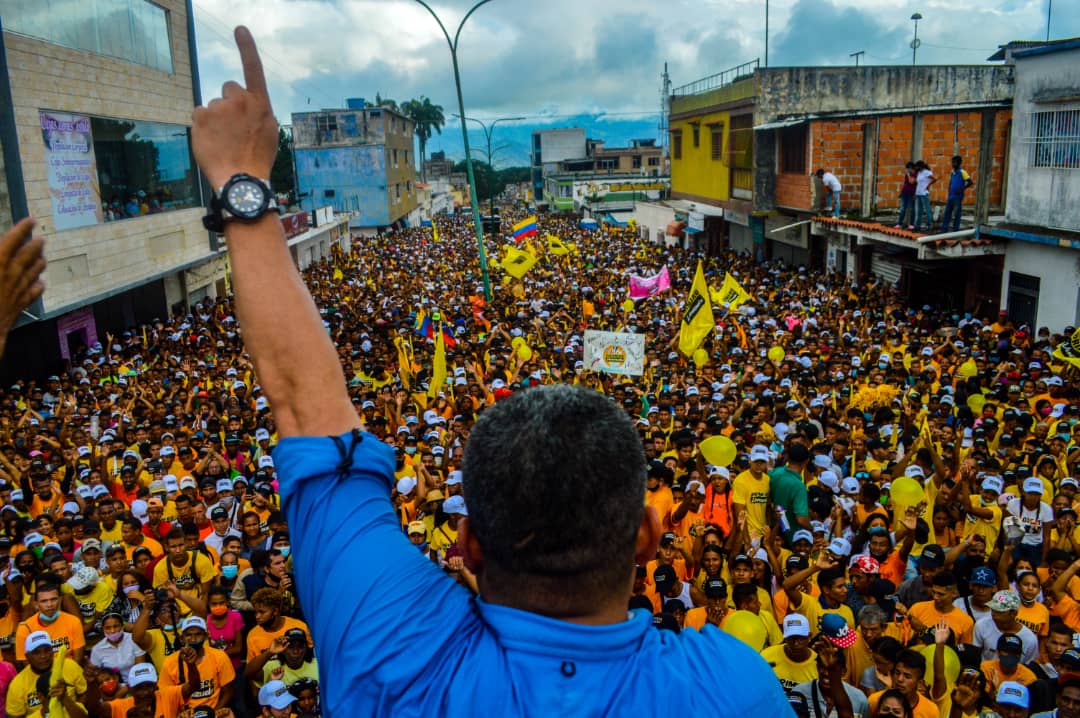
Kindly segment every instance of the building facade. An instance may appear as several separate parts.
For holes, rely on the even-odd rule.
[[[27,314],[9,342],[4,370],[32,375],[57,370],[79,349],[114,331],[167,315],[224,290],[226,263],[216,241],[201,225],[208,192],[192,157],[190,142],[191,109],[200,102],[191,3],[184,0],[129,0],[110,4],[109,11],[73,0],[37,4],[0,0],[0,141],[3,166],[0,176],[0,223],[32,214],[47,245],[46,295]]]
[[[330,109],[315,112],[293,114],[294,161],[302,208],[310,210],[317,206],[331,205],[338,213],[352,213],[351,227],[373,231],[399,223],[418,223],[413,144],[414,123],[402,114],[387,107],[372,108]],[[413,222],[408,217],[413,213],[417,214]]]
[[[586,136],[583,128],[560,128],[533,132],[530,157],[533,200],[538,203],[544,202],[544,176],[559,172],[559,163],[563,161],[586,156]]]
[[[602,140],[587,140],[587,157],[565,160],[559,163],[559,174],[571,173],[639,175],[659,176],[667,174],[663,156],[663,149],[657,145],[655,139],[631,140],[631,146],[607,148]]]
[[[1080,39],[1074,39],[1013,50],[1010,56],[1015,68],[1014,103],[1004,221],[981,228],[983,235],[1007,242],[1000,288],[1003,302],[1016,326],[1047,327],[1052,333],[1080,323],[1080,129]]]

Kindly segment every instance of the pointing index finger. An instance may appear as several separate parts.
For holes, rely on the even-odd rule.
[[[269,100],[268,93],[262,65],[254,40],[249,30],[244,26],[238,26],[235,31],[235,39],[240,53],[244,76],[246,89],[250,92]]]

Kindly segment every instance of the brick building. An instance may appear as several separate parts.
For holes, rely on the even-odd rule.
[[[226,264],[216,242],[201,225],[207,191],[190,152],[191,108],[200,101],[190,0],[132,0],[108,5],[110,11],[74,0],[35,4],[0,0],[0,156],[0,224],[32,214],[46,243],[48,291],[14,332],[0,373],[41,374],[59,370],[72,352],[120,329],[183,309],[224,289]]]

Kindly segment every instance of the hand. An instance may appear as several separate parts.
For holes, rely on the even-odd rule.
[[[817,567],[823,571],[831,569],[837,566],[837,562],[831,558],[831,557],[827,552],[823,552],[819,557],[817,561]]]
[[[914,531],[916,530],[918,514],[914,507],[910,507],[906,510],[905,517],[901,520],[901,524],[910,531]]]
[[[273,641],[270,648],[271,652],[275,654],[279,654],[284,652],[287,646],[287,644],[283,636],[277,636]]]
[[[837,648],[827,639],[823,637],[817,643],[815,647],[820,664],[823,668],[828,669],[839,666],[839,661]]]
[[[271,670],[270,676],[271,680],[282,680],[285,674],[285,670],[283,665],[279,665],[279,666]]]
[[[447,567],[450,572],[456,573],[461,571],[464,566],[464,562],[462,556],[451,556],[447,561]]]
[[[185,646],[180,649],[179,656],[181,660],[190,665],[195,664],[198,659],[198,652],[190,646]]]
[[[206,107],[197,107],[192,116],[192,142],[195,158],[213,188],[220,188],[234,173],[245,172],[259,178],[268,179],[276,154],[278,139],[278,125],[273,115],[261,62],[253,39],[247,27],[236,27],[235,36],[243,67],[246,89],[235,82],[226,82],[222,88],[222,97],[212,100]]]
[[[49,693],[50,698],[63,698],[67,688],[67,683],[62,679],[50,688]]]
[[[727,612],[726,607],[722,605],[718,606],[709,605],[707,608],[706,614],[708,623],[720,627]]]
[[[941,620],[934,628],[934,637],[936,645],[943,645],[947,642],[951,635],[951,629],[945,620]]]
[[[35,223],[32,218],[27,217],[18,222],[0,237],[0,333],[6,334],[12,327],[23,310],[42,295],[46,285],[39,278],[46,266],[43,250],[44,242],[42,238],[33,239],[31,235]],[[4,340],[0,339],[0,349]]]
[[[952,699],[953,703],[966,710],[974,707],[980,695],[981,691],[979,688],[980,680],[978,676],[973,674],[967,674],[962,672],[957,681],[956,687],[952,693]]]

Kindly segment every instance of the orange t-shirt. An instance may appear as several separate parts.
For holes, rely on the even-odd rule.
[[[308,627],[304,622],[288,617],[283,617],[283,625],[278,631],[268,631],[260,626],[256,626],[249,632],[247,640],[247,661],[250,661],[272,645],[273,640],[293,628],[301,628],[308,637],[308,643],[311,648],[311,633]]]
[[[1010,675],[1005,675],[1001,670],[1001,663],[997,660],[983,661],[980,665],[980,669],[989,683],[988,693],[995,694],[1002,682],[1009,681],[1018,682],[1025,686],[1029,686],[1037,680],[1035,674],[1025,666],[1021,664],[1017,666],[1015,672]]]
[[[216,707],[222,688],[235,680],[235,672],[231,660],[225,652],[207,645],[204,656],[198,664],[200,688],[190,696],[187,704],[192,707],[203,705]],[[179,670],[179,651],[166,656],[163,662],[159,685],[163,687],[181,685]]]
[[[140,547],[144,547],[150,550],[152,557],[156,559],[164,556],[164,550],[161,544],[154,539],[143,535],[141,542],[138,546],[132,546],[124,543],[128,560],[132,560],[134,551]]]
[[[1063,593],[1061,600],[1056,602],[1051,610],[1052,614],[1061,618],[1064,623],[1075,632],[1080,632],[1080,605],[1067,593]]]
[[[28,619],[19,624],[15,632],[15,648],[16,660],[25,661],[25,642],[28,635],[33,632],[44,631],[51,637],[54,648],[65,644],[70,652],[83,648],[85,644],[82,622],[76,617],[61,611],[57,619],[51,623],[45,625],[40,619],[40,614],[36,613]]]
[[[950,611],[943,614],[937,610],[932,600],[915,603],[909,608],[909,613],[925,626],[932,627],[942,620],[946,622],[955,635],[957,643],[972,643],[974,620],[965,612],[953,606]]]
[[[184,706],[183,691],[182,687],[164,687],[158,689],[155,694],[156,706],[154,718],[177,718]],[[134,697],[130,697],[114,700],[109,703],[112,718],[126,718],[128,710],[134,707]]]

